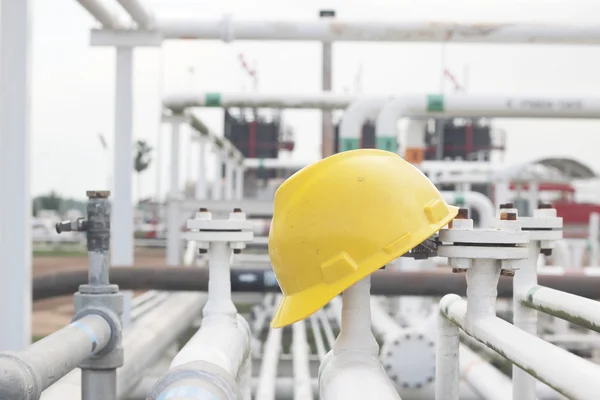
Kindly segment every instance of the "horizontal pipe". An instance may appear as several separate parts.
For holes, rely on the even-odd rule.
[[[263,93],[225,92],[183,92],[166,96],[163,101],[163,106],[175,112],[181,112],[187,108],[202,107],[215,107],[219,108],[240,107],[267,108],[324,109],[345,109],[356,96],[326,92],[319,92],[311,94],[280,93],[273,93],[261,94]]]
[[[115,12],[106,8],[102,1],[98,0],[78,0],[82,7],[84,7],[97,21],[101,23],[104,28],[115,29],[126,29],[126,24],[122,22],[122,21]]]
[[[565,396],[569,398],[584,400],[596,399],[600,389],[600,367],[586,360],[530,334],[499,318],[494,317],[480,318],[470,321],[469,329],[466,329],[467,302],[456,295],[451,294],[443,297],[440,303],[440,309],[443,315],[478,340],[483,342],[519,367]]]
[[[41,392],[78,366],[81,362],[103,350],[107,345],[111,337],[111,329],[109,323],[102,317],[98,315],[87,315],[28,347],[20,352],[0,352],[0,399],[10,399],[35,400],[39,399]]]
[[[332,42],[330,41],[423,42],[482,43],[507,44],[600,44],[600,28],[596,25],[573,25],[489,22],[479,23],[469,23],[453,21],[384,21],[325,19],[303,20],[292,21],[286,20],[252,20],[234,19],[229,14],[220,19],[205,19],[192,17],[180,18],[161,18],[157,23],[165,38],[221,40],[227,42],[235,40],[260,40],[313,41]]]
[[[139,0],[117,0],[120,5],[122,6],[141,29],[150,29],[154,28],[155,23],[155,19],[152,13],[148,10],[145,7]]]
[[[466,283],[464,275],[445,272],[384,270],[372,274],[371,294],[376,295],[396,296],[400,295],[441,297],[448,293],[466,295]],[[111,269],[111,282],[117,284],[123,290],[205,291],[208,286],[208,270],[200,268],[178,267],[120,267]],[[33,300],[41,300],[53,297],[71,295],[76,292],[79,285],[87,282],[87,269],[72,271],[63,271],[35,276],[33,280]],[[600,276],[579,274],[540,274],[538,282],[543,286],[571,293],[588,299],[600,299]],[[236,268],[231,270],[232,292],[281,292],[272,270],[261,269]],[[512,298],[512,278],[501,276],[498,285],[498,298]]]
[[[169,295],[169,298],[139,319],[130,330],[124,331],[123,344],[125,358],[123,366],[118,369],[117,380],[117,396],[121,398],[127,395],[144,375],[145,371],[156,363],[164,353],[192,324],[195,318],[199,316],[206,299],[206,294],[179,293]],[[81,374],[74,370],[49,388],[42,395],[41,400],[81,400]]]
[[[570,322],[595,331],[600,333],[600,302],[584,298],[564,292],[540,286],[536,286],[529,290],[523,303],[529,307],[565,320]]]

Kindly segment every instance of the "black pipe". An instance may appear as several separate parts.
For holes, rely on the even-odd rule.
[[[462,296],[466,294],[465,274],[447,272],[411,271],[380,270],[372,275],[371,293],[375,295],[400,295],[440,297],[449,293],[454,293]],[[111,283],[117,284],[123,290],[203,291],[208,289],[208,268],[174,267],[120,267],[111,269]],[[74,271],[59,272],[37,276],[33,280],[33,300],[40,300],[59,296],[70,295],[77,291],[79,285],[87,282],[87,270],[78,270]],[[600,299],[600,276],[571,275],[538,275],[538,281],[540,285],[592,299]],[[279,286],[272,271],[267,269],[243,269],[231,270],[232,292],[280,292]],[[512,278],[501,276],[498,286],[498,298],[512,298]]]

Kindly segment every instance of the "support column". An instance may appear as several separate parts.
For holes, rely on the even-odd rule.
[[[233,200],[234,184],[234,169],[235,167],[233,161],[230,159],[226,159],[225,164],[225,200]]]
[[[167,235],[167,244],[166,259],[168,266],[175,266],[179,265],[180,259],[181,235],[179,203],[179,189],[180,167],[179,157],[180,153],[180,125],[183,121],[181,117],[176,116],[170,120],[172,128],[171,137],[170,175],[170,188],[168,198]]]
[[[132,181],[133,177],[133,100],[133,49],[129,47],[116,47],[116,79],[115,102],[115,131],[113,155],[114,198],[112,206],[111,235],[112,240],[111,244],[112,250],[111,254],[113,266],[134,266],[134,238]]]
[[[236,167],[235,179],[235,199],[238,200],[242,200],[244,195],[244,169],[243,165],[240,165]]]
[[[199,167],[197,181],[195,191],[195,196],[197,200],[204,200],[207,198],[206,175],[206,138],[201,136],[197,138],[198,142],[198,147]]]
[[[0,203],[0,350],[20,351],[31,343],[31,213],[30,178],[30,100],[31,0],[3,0],[1,4],[0,40],[0,183],[2,190]]]
[[[223,155],[221,149],[214,143],[214,148],[216,164],[215,167],[216,167],[215,176],[213,184],[212,197],[213,200],[221,200],[223,195],[222,186],[222,175]]]
[[[325,158],[335,153],[337,149],[334,149],[334,130],[332,116],[332,112],[329,110],[322,110],[322,157]],[[323,42],[322,47],[322,91],[331,91],[332,87],[332,42]],[[321,10],[319,13],[320,18],[335,18],[335,11],[331,10]]]

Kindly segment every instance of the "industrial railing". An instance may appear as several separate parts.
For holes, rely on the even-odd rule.
[[[556,210],[541,204],[532,217],[518,219],[516,210],[510,204],[501,206],[497,229],[473,230],[473,223],[464,209],[448,228],[440,231],[438,255],[448,257],[454,272],[466,272],[467,288],[467,300],[452,293],[441,299],[436,355],[436,400],[455,400],[459,399],[460,359],[459,329],[463,331],[513,363],[513,399],[536,400],[536,380],[543,382],[570,399],[588,400],[597,399],[600,392],[600,366],[588,361],[537,337],[537,311],[544,312],[590,329],[599,330],[600,303],[546,287],[537,284],[537,261],[540,253],[549,254],[555,241],[562,237],[562,219],[556,217]],[[514,275],[513,306],[514,315],[512,324],[496,316],[497,285],[500,275]]]

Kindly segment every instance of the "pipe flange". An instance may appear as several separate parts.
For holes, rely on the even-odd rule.
[[[392,340],[387,340],[382,347],[381,357],[382,365],[398,390],[415,389],[420,389],[433,382],[435,375],[435,344],[433,340],[424,333],[413,331],[405,331],[396,338]]]
[[[90,306],[82,309],[81,311],[77,312],[72,321],[72,323],[88,315],[97,315],[103,318],[109,325],[111,333],[110,338],[105,348],[100,351],[90,358],[90,362],[93,362],[95,358],[105,357],[115,350],[119,349],[122,339],[122,327],[120,319],[118,315],[110,309],[102,307]],[[121,359],[120,363],[117,367],[122,366],[123,360]]]

